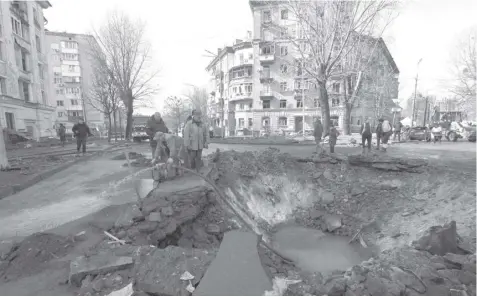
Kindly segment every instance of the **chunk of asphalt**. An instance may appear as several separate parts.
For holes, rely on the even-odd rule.
[[[212,262],[199,284],[198,288],[194,291],[193,295],[198,296],[262,296],[264,292],[272,290],[272,283],[262,267],[257,248],[258,247],[259,239],[257,235],[253,233],[234,230],[226,233],[220,246],[217,256]]]

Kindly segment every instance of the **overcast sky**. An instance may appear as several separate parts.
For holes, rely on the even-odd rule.
[[[47,29],[54,31],[65,31],[75,33],[89,33],[93,27],[98,27],[110,11],[117,9],[124,11],[136,18],[140,18],[147,23],[147,37],[152,44],[154,64],[161,68],[160,81],[161,91],[155,98],[156,107],[161,109],[163,99],[170,95],[180,95],[187,91],[186,84],[205,85],[208,77],[205,68],[210,59],[204,56],[206,49],[215,52],[217,48],[232,43],[234,39],[245,37],[246,31],[252,29],[252,20],[248,0],[184,0],[178,1],[158,0],[52,0],[52,7],[44,11],[48,22]],[[406,5],[402,10],[398,18],[388,30],[384,38],[400,70],[400,98],[408,98],[413,92],[417,61],[423,57],[419,70],[419,91],[431,94],[441,94],[440,87],[449,82],[449,65],[450,51],[454,48],[455,37],[464,30],[477,23],[477,0],[415,0]]]

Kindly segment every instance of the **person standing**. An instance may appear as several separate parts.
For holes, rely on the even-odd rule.
[[[380,143],[383,137],[382,124],[384,120],[381,117],[378,121],[378,124],[376,128],[377,147],[377,150],[381,149],[380,148]]]
[[[330,153],[334,153],[334,149],[336,144],[339,133],[335,126],[333,122],[330,122],[330,128],[329,139],[330,149]]]
[[[192,110],[192,120],[187,122],[184,131],[184,145],[187,149],[189,157],[190,167],[192,169],[199,170],[201,165],[202,159],[202,151],[204,148],[208,148],[209,134],[207,129],[201,119],[202,114],[200,110]]]
[[[323,128],[320,119],[317,119],[314,126],[314,135],[316,146],[316,153],[319,154],[324,151],[321,143],[322,139],[323,132]]]
[[[157,143],[157,142],[154,138],[157,132],[169,133],[169,130],[166,125],[162,118],[161,113],[157,112],[149,118],[146,124],[146,134],[149,136],[151,149],[152,150],[152,154],[154,157],[156,149]],[[161,151],[162,158],[167,155],[165,151]]]
[[[59,127],[59,131],[58,131],[60,139],[60,141],[63,148],[65,146],[66,138],[66,130],[65,126],[61,123]]]
[[[366,116],[364,123],[361,126],[360,133],[362,136],[362,155],[366,155],[367,156],[371,150],[371,146],[372,136],[371,129],[368,116],[367,118]],[[367,154],[366,152],[366,143],[367,141],[368,150]]]
[[[395,124],[394,128],[394,132],[393,141],[397,140],[396,139],[396,135],[398,139],[398,142],[402,141],[401,140],[401,130],[403,126],[401,122],[399,121]]]
[[[384,119],[382,123],[382,127],[383,143],[383,151],[386,151],[389,139],[392,134],[393,133],[391,124],[390,123],[387,119]]]
[[[88,136],[93,136],[88,126],[83,120],[84,119],[79,119],[77,124],[73,125],[72,131],[77,141],[77,156],[79,156],[80,152],[80,148],[82,148],[82,152],[83,156],[85,155],[86,151],[86,144]]]

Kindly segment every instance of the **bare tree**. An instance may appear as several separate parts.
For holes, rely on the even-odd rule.
[[[126,15],[117,11],[112,13],[98,31],[95,31],[94,36],[97,42],[92,40],[91,44],[92,50],[92,55],[97,63],[105,67],[113,79],[127,112],[126,139],[130,139],[132,128],[132,117],[135,107],[150,106],[150,96],[156,93],[159,88],[152,83],[159,71],[148,71],[151,62],[150,51],[150,44],[144,40],[145,24],[139,21],[133,21]]]
[[[397,2],[387,0],[365,1],[319,1],[315,0],[301,1],[289,1],[284,4],[293,15],[288,16],[289,21],[284,26],[270,20],[266,30],[273,31],[278,31],[281,39],[287,41],[293,45],[291,65],[298,77],[304,77],[317,88],[325,131],[329,130],[330,116],[330,110],[328,90],[330,79],[341,79],[347,81],[347,98],[355,98],[357,74],[362,55],[357,49],[362,45],[362,36],[371,35],[382,32],[387,23],[383,21],[383,15],[387,15],[389,19]],[[354,54],[355,59],[344,59]],[[347,64],[349,69],[344,68]],[[353,102],[348,102],[351,106]]]
[[[209,117],[211,113],[210,111],[210,107],[208,97],[209,95],[206,89],[194,86],[193,86],[186,96],[190,101],[191,106],[193,109],[197,109],[201,111],[202,112],[202,116],[207,125],[208,123],[209,125]]]
[[[7,170],[8,170],[10,166],[9,165],[6,148],[5,146],[4,131],[0,123],[0,171]]]
[[[477,35],[477,25],[462,34],[457,43],[456,49],[453,53],[452,64],[452,68],[456,81],[451,87],[451,92],[455,94],[461,106],[461,110],[470,110],[475,111],[476,97],[477,67],[477,53],[476,49]]]
[[[93,71],[93,78],[92,87],[88,95],[86,93],[86,99],[91,106],[105,115],[108,119],[109,124],[108,131],[108,142],[111,142],[111,138],[113,127],[113,121],[116,128],[116,112],[120,105],[119,95],[113,78],[109,72],[101,64],[97,64]],[[114,139],[117,141],[117,134]]]
[[[172,124],[171,126],[171,130],[175,130],[178,134],[182,124],[186,119],[189,113],[189,109],[184,99],[176,96],[172,96],[167,98],[166,98],[164,107],[165,111],[164,118],[169,118]]]

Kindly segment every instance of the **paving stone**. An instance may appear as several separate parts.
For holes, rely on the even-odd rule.
[[[104,274],[132,267],[133,263],[133,257],[118,257],[111,253],[101,253],[96,255],[89,257],[82,256],[77,258],[70,263],[70,273],[69,280],[70,284],[73,284],[79,286],[81,285],[81,281],[88,275],[93,275]]]
[[[259,257],[257,248],[258,244],[258,236],[249,232],[244,232],[235,230],[225,233],[224,238],[220,246],[219,252],[202,279],[198,287],[192,294],[198,296],[217,296],[221,295],[232,296],[262,296],[264,292],[272,290],[272,283],[263,268]]]
[[[161,222],[162,220],[161,213],[159,212],[151,212],[148,217],[148,221],[153,222]]]
[[[161,209],[161,213],[165,216],[172,216],[174,213],[174,211],[172,207],[170,206],[166,207],[164,207]]]

